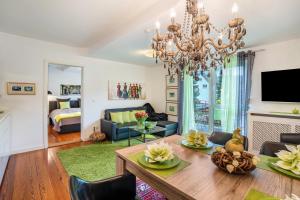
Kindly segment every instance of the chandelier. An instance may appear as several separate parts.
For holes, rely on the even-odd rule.
[[[242,40],[246,34],[246,30],[244,27],[244,19],[237,17],[238,7],[236,3],[232,6],[232,12],[234,16],[229,22],[227,26],[221,29],[217,29],[209,20],[209,16],[205,12],[204,6],[202,0],[186,0],[186,5],[183,26],[175,21],[176,14],[174,10],[171,11],[171,23],[167,28],[167,33],[163,34],[160,31],[160,23],[156,21],[156,30],[152,42],[153,55],[156,59],[156,64],[160,60],[164,63],[164,67],[167,67],[169,75],[180,74],[182,75],[184,70],[192,76],[197,77],[197,72],[200,70],[206,70],[210,67],[215,67],[223,65],[225,59],[229,59],[230,55],[234,54],[238,49],[243,48],[245,44]]]

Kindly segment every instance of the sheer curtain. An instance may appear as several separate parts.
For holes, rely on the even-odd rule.
[[[229,63],[226,59],[225,63],[225,68],[223,71],[222,83],[221,90],[221,117],[222,131],[227,132],[231,132],[235,129],[236,123],[235,125],[236,120],[237,108],[237,83],[238,85],[237,78],[237,57],[238,56],[234,55],[230,57],[230,61]]]
[[[193,85],[193,77],[186,73],[184,73],[183,88],[183,113],[182,118],[183,116],[182,123],[182,134],[187,134],[191,129],[195,129],[195,125],[194,108],[194,104]]]

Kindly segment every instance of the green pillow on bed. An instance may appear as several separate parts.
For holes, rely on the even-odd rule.
[[[60,102],[59,101],[60,109],[69,109],[70,107],[70,102],[68,101],[64,102]]]
[[[110,113],[111,119],[112,121],[116,123],[124,123],[123,119],[123,115],[122,112],[112,112]]]

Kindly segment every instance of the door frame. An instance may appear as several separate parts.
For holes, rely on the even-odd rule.
[[[49,64],[55,64],[68,65],[73,67],[77,67],[81,68],[81,107],[80,105],[81,111],[81,128],[80,133],[81,141],[83,141],[83,128],[84,108],[84,68],[85,67],[80,64],[73,63],[62,61],[48,60],[44,60],[44,64],[43,91],[43,141],[44,145],[43,145],[45,149],[48,148],[48,114],[49,110],[48,99],[48,87],[49,79],[48,81],[49,69]]]

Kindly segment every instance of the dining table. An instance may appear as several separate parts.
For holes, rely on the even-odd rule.
[[[235,200],[241,200],[245,198],[250,189],[254,189],[275,197],[283,198],[287,195],[295,194],[300,196],[300,180],[289,177],[282,174],[257,168],[248,174],[240,175],[231,174],[221,170],[211,161],[211,156],[207,153],[188,148],[181,145],[183,137],[179,135],[174,135],[147,143],[116,150],[116,171],[117,175],[121,175],[130,172],[140,179],[165,196],[169,200],[193,199],[214,200],[226,199]],[[131,156],[144,151],[149,143],[158,142],[162,140],[171,146],[175,155],[176,155],[183,161],[189,164],[185,167],[169,176],[165,177],[160,175],[132,160]]]

